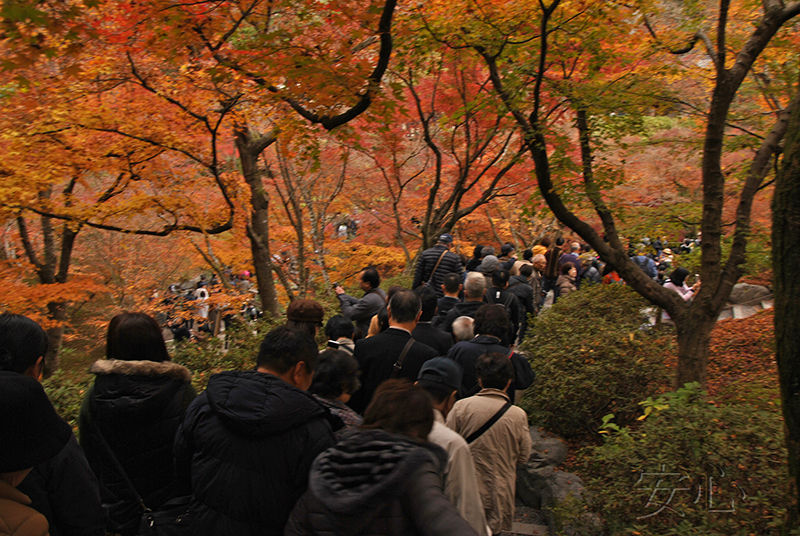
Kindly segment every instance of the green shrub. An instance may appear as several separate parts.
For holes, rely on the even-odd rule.
[[[591,285],[560,300],[548,311],[535,320],[531,335],[520,348],[528,357],[537,377],[533,385],[526,393],[521,403],[533,422],[563,437],[595,434],[605,413],[614,412],[622,424],[633,420],[641,413],[637,402],[670,384],[668,371],[664,364],[665,357],[671,353],[672,337],[640,329],[645,320],[641,312],[648,304],[629,288],[619,285]]]
[[[685,388],[642,403],[648,416],[637,430],[617,426],[607,417],[609,437],[602,446],[586,448],[578,453],[578,466],[573,468],[581,475],[587,486],[583,507],[602,516],[606,534],[641,534],[654,535],[695,534],[699,535],[776,534],[790,500],[787,490],[789,481],[781,415],[778,410],[764,411],[747,404],[718,407],[709,403],[697,384],[688,384]],[[563,526],[571,523],[570,517],[585,512],[573,502],[556,511]]]
[[[174,362],[184,365],[192,371],[192,382],[198,393],[204,390],[210,376],[216,373],[226,370],[251,370],[255,368],[256,360],[260,344],[266,333],[284,321],[282,317],[272,318],[269,314],[255,322],[249,322],[237,321],[231,324],[230,328],[225,332],[226,338],[225,342],[218,338],[210,337],[205,340],[194,342],[185,341],[175,346],[171,353]]]
[[[77,435],[77,425],[80,408],[86,390],[93,384],[94,376],[86,370],[74,371],[58,370],[49,378],[42,381],[43,386],[57,413],[69,423]]]

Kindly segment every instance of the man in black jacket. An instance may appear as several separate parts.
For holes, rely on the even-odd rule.
[[[412,337],[416,340],[431,347],[437,351],[439,356],[445,356],[453,343],[451,335],[431,325],[431,321],[437,311],[437,300],[436,295],[432,289],[427,285],[423,285],[415,290],[420,298],[422,305],[422,310],[420,319],[412,333]]]
[[[307,392],[318,361],[317,343],[308,334],[283,326],[269,332],[261,345],[255,371],[226,371],[211,377],[207,390],[196,398],[187,411],[175,439],[176,468],[179,478],[190,481],[193,493],[191,527],[193,535],[282,535],[286,521],[295,503],[307,488],[309,471],[315,456],[335,444],[330,413]]]
[[[458,255],[449,251],[453,238],[450,234],[446,233],[440,236],[438,243],[434,246],[422,252],[418,261],[413,282],[412,288],[415,289],[431,280],[431,284],[438,297],[443,297],[443,291],[441,287],[445,275],[451,273],[463,274],[463,266]]]
[[[452,332],[452,324],[459,316],[466,316],[474,318],[475,313],[480,306],[484,304],[484,296],[486,289],[485,277],[479,272],[468,272],[464,286],[465,302],[455,304],[445,316],[438,315],[432,320],[432,325],[450,333]]]
[[[362,387],[354,393],[348,404],[355,411],[362,414],[369,404],[376,389],[385,380],[396,377],[415,381],[424,362],[438,356],[439,352],[421,342],[413,341],[411,333],[416,326],[421,314],[421,301],[415,292],[410,290],[402,290],[395,293],[389,301],[388,308],[389,328],[375,336],[356,341],[354,356],[360,365]],[[408,348],[402,360],[399,359],[408,344]]]

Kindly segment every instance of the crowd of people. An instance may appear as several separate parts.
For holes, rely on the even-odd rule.
[[[527,415],[513,402],[536,379],[527,359],[515,349],[526,333],[526,319],[585,283],[615,282],[608,269],[580,244],[546,238],[518,259],[511,244],[502,245],[499,258],[492,247],[476,246],[473,259],[463,259],[451,251],[452,237],[444,233],[437,245],[421,254],[412,289],[392,287],[383,292],[378,271],[369,266],[360,273],[361,298],[352,297],[337,285],[341,311],[328,319],[320,302],[298,298],[287,307],[285,324],[266,333],[250,370],[212,374],[203,393],[194,390],[189,369],[172,362],[159,323],[144,313],[122,313],[109,321],[105,357],[89,367],[96,380],[85,394],[79,417],[80,445],[68,424],[57,415],[40,384],[48,336],[39,325],[22,315],[0,314],[0,424],[4,431],[0,447],[0,534],[102,535],[108,532],[125,536],[137,534],[146,513],[179,508],[188,535],[257,534],[493,535],[512,529],[517,466],[526,462],[532,450]],[[685,285],[687,270],[678,267],[665,284],[689,300],[697,288]],[[656,256],[636,250],[633,260],[647,271],[650,263],[634,259],[640,255],[658,267],[671,252],[663,246]],[[321,353],[315,339],[322,328],[329,342]]]

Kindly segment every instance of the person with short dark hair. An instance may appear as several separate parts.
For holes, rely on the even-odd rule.
[[[422,312],[419,320],[415,328],[412,332],[412,337],[436,350],[441,355],[446,355],[453,343],[451,335],[431,325],[431,321],[437,311],[437,298],[435,293],[428,285],[423,285],[413,291],[419,295],[422,305]]]
[[[515,343],[521,316],[519,303],[515,295],[507,290],[510,278],[509,273],[506,269],[501,268],[494,271],[491,278],[492,286],[486,290],[485,301],[490,304],[499,304],[504,307],[508,315],[510,324],[507,334],[503,338],[503,342],[511,346]]]
[[[566,262],[561,268],[561,274],[557,281],[558,294],[556,299],[561,299],[573,292],[577,290],[576,284],[575,284],[577,276],[577,271],[575,267],[571,262]]]
[[[352,534],[446,536],[477,536],[474,530],[442,492],[442,474],[446,461],[446,453],[439,447],[426,441],[435,421],[431,398],[424,389],[405,380],[392,379],[382,383],[365,413],[363,425],[345,436],[341,442],[318,457],[311,468],[308,490],[298,502],[290,516],[285,532],[286,536],[307,536],[323,534],[348,535]]]
[[[455,403],[461,382],[461,369],[452,359],[438,357],[426,362],[421,369],[417,381],[432,397],[435,421],[428,437],[429,441],[442,447],[447,453],[447,464],[444,475],[444,493],[459,511],[463,518],[469,522],[478,534],[487,535],[487,526],[483,506],[478,489],[474,464],[468,445],[463,437],[446,426],[445,419]]]
[[[523,342],[527,329],[529,316],[535,316],[536,312],[534,293],[530,282],[534,269],[533,264],[522,264],[519,269],[519,274],[511,276],[506,290],[515,296],[517,300],[519,308],[519,315],[518,338],[519,343]]]
[[[487,521],[493,534],[511,530],[514,514],[514,508],[517,466],[527,463],[532,447],[527,415],[523,409],[513,405],[505,391],[512,385],[514,369],[507,355],[500,353],[488,353],[477,358],[476,369],[481,389],[476,395],[456,402],[447,417],[447,425],[470,441],[470,448],[477,471],[478,483]],[[487,429],[483,426],[494,418],[495,422]]]
[[[282,326],[267,333],[259,349],[255,370],[222,372],[211,376],[206,390],[190,405],[176,435],[174,449],[179,478],[190,483],[193,491],[191,529],[196,536],[226,534],[249,535],[282,535],[286,521],[296,501],[307,490],[309,470],[314,459],[322,452],[335,444],[332,424],[341,425],[307,390],[310,386],[319,357],[315,340],[307,333]]]
[[[106,514],[101,503],[98,481],[91,469],[84,453],[66,421],[59,418],[61,424],[57,425],[67,430],[68,434],[61,447],[55,454],[37,462],[16,486],[16,490],[30,499],[30,507],[44,515],[49,525],[50,534],[54,536],[104,536],[106,531]],[[0,315],[0,371],[9,381],[18,380],[30,383],[28,378],[37,381],[41,378],[44,365],[44,357],[49,347],[49,337],[39,324],[24,316],[6,313]],[[0,452],[0,461],[5,457]],[[4,434],[9,432],[2,426]],[[34,426],[33,431],[40,433]]]
[[[439,298],[443,295],[441,287],[445,274],[454,273],[461,275],[464,271],[460,257],[449,250],[454,239],[448,232],[439,236],[437,244],[421,253],[415,271],[412,287],[414,289],[429,282]]]
[[[473,256],[468,262],[465,266],[465,271],[475,271],[480,264],[483,256],[482,252],[484,245],[476,245],[473,250]]]
[[[141,512],[138,499],[126,484],[128,479],[148,508],[157,509],[171,498],[189,493],[189,489],[178,489],[172,447],[178,426],[188,406],[197,395],[191,384],[191,373],[187,368],[171,361],[160,328],[154,319],[145,313],[127,312],[116,316],[108,324],[106,358],[95,362],[88,370],[95,375],[94,383],[85,394],[79,416],[80,443],[93,470],[101,484],[101,495],[104,503],[110,506],[108,531],[128,536],[138,531]],[[124,471],[122,475],[108,452],[108,448]]]
[[[364,334],[368,332],[371,319],[386,305],[387,297],[383,290],[379,288],[380,282],[379,274],[376,268],[370,266],[362,270],[360,274],[360,286],[364,293],[363,297],[359,299],[349,296],[342,287],[337,285],[334,289],[338,297],[343,315],[349,320],[353,321]]]
[[[336,432],[337,439],[341,439],[346,430],[361,424],[363,420],[361,416],[346,405],[355,391],[360,387],[358,362],[351,355],[340,350],[328,349],[320,353],[319,360],[309,392],[313,394],[332,414],[342,420],[344,427]]]
[[[23,536],[48,535],[48,521],[43,514],[30,507],[31,499],[18,488],[21,482],[28,476],[35,466],[41,465],[59,454],[72,437],[72,432],[68,424],[57,415],[44,390],[37,380],[15,372],[1,371],[0,376],[0,427],[2,434],[0,445],[0,534]]]
[[[328,339],[328,347],[340,350],[345,352],[352,356],[354,349],[354,339],[355,327],[351,321],[347,319],[342,315],[335,315],[328,320],[325,326],[325,334]]]
[[[462,283],[462,279],[460,275],[455,273],[451,273],[444,276],[442,287],[443,295],[437,302],[437,316],[445,316],[456,304],[461,302],[460,293],[463,287]]]
[[[484,304],[484,297],[486,289],[485,277],[479,272],[467,272],[464,288],[465,301],[455,304],[446,315],[436,315],[431,324],[441,329],[446,332],[452,332],[452,324],[455,319],[461,316],[465,316],[474,317],[475,313],[480,306]]]
[[[361,413],[365,410],[378,386],[387,379],[396,377],[412,380],[416,378],[420,368],[424,362],[439,355],[436,350],[418,341],[414,341],[411,334],[415,328],[421,315],[421,300],[415,292],[410,290],[400,290],[392,295],[387,308],[389,327],[386,331],[356,342],[354,356],[360,365],[362,386],[353,396],[348,405],[357,412]]]

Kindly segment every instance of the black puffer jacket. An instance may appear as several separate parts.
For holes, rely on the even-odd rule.
[[[96,375],[95,384],[86,392],[79,416],[80,443],[93,470],[98,478],[103,502],[107,504],[134,499],[102,444],[100,432],[148,508],[156,508],[181,491],[177,489],[172,451],[175,434],[184,412],[196,394],[190,383],[191,373],[183,366],[169,362],[102,360],[91,365],[90,371]],[[128,512],[110,513],[111,522],[123,523],[127,517],[136,513],[135,508]]]
[[[442,284],[444,276],[451,273],[463,274],[463,266],[458,255],[449,251],[443,256],[437,268],[437,262],[447,248],[442,244],[438,244],[422,252],[418,261],[412,287],[415,289],[429,280],[435,267],[436,271],[433,274],[432,282],[433,288],[439,298],[443,296]]]
[[[358,430],[346,436],[344,440],[318,457],[311,470],[309,489],[298,502],[287,524],[285,534],[289,536],[348,536],[357,534],[363,536],[471,536],[477,534],[442,493],[442,469],[446,463],[446,453],[440,448],[431,444],[423,446],[403,437],[389,434],[381,430]]]
[[[228,371],[212,376],[206,389],[189,408],[175,440],[175,453],[180,478],[190,478],[194,498],[192,504],[192,530],[194,535],[280,535],[295,503],[307,488],[309,471],[315,456],[335,444],[330,414],[314,397],[271,374],[254,371]]]

